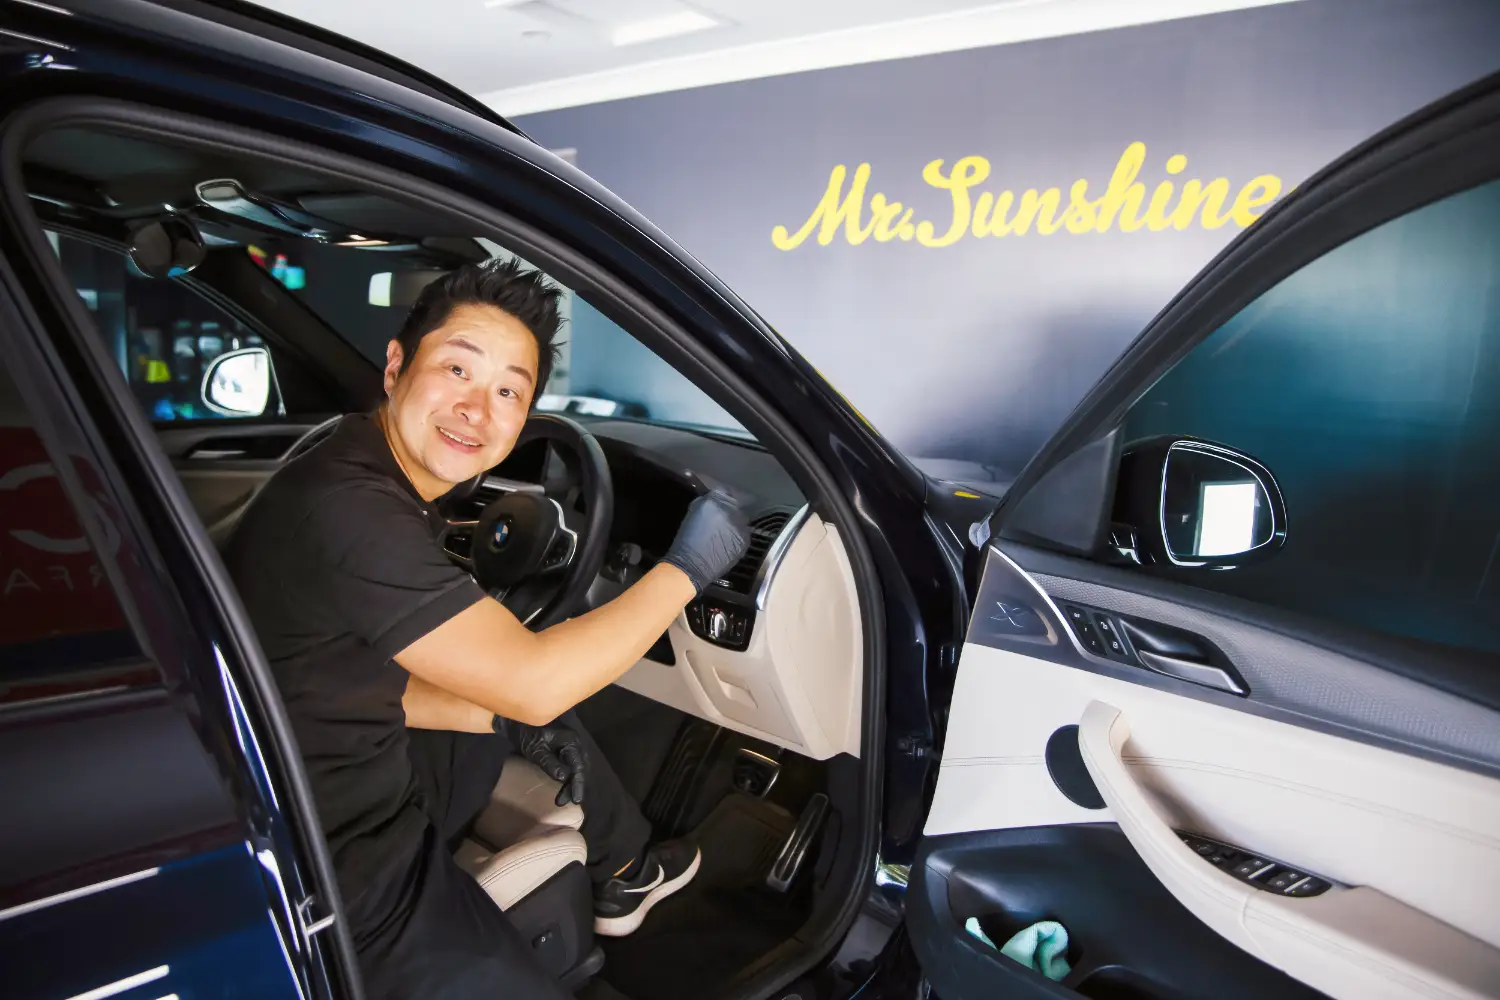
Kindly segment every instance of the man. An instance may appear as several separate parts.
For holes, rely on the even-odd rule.
[[[328,440],[273,475],[238,526],[225,557],[272,666],[303,755],[371,998],[562,997],[490,898],[451,858],[452,843],[487,801],[507,755],[518,750],[568,782],[562,794],[583,801],[599,933],[629,933],[656,901],[688,884],[700,860],[691,842],[646,845],[650,828],[601,755],[567,711],[629,670],[701,589],[740,559],[750,537],[744,515],[725,494],[711,494],[694,501],[667,556],[633,586],[605,606],[535,633],[449,561],[435,541],[437,498],[500,462],[512,448],[553,365],[559,290],[516,263],[463,266],[425,288],[386,355],[385,402],[374,414],[345,417]]]

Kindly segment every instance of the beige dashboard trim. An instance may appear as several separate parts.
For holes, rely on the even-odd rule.
[[[857,595],[852,569],[837,528],[808,511],[799,524],[793,519],[768,555],[764,579],[758,577],[757,595],[763,595],[749,646],[743,653],[724,649],[694,635],[682,614],[667,631],[677,664],[671,667],[643,658],[617,684],[629,690],[725,727],[820,760],[841,753],[859,756],[864,653]]]

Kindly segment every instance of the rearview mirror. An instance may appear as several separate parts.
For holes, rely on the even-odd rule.
[[[263,347],[253,347],[222,354],[213,360],[205,372],[202,387],[202,399],[207,407],[217,413],[227,416],[258,416],[265,412],[270,397],[271,373],[269,352]]]
[[[1286,540],[1287,519],[1281,492],[1269,469],[1249,456],[1225,446],[1189,438],[1157,438],[1131,444],[1122,455],[1115,513],[1117,548],[1140,562],[1226,570],[1261,560],[1279,550]],[[1121,535],[1131,536],[1122,547]]]
[[[189,273],[199,266],[207,255],[203,239],[196,226],[188,219],[176,216],[166,216],[148,222],[132,231],[128,253],[129,260],[140,273],[149,278],[160,279],[175,277]]]

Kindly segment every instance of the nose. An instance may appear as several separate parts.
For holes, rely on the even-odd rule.
[[[454,402],[454,412],[470,426],[481,427],[488,423],[490,419],[488,393],[483,387],[469,384]]]

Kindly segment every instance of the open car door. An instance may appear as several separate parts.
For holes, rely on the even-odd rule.
[[[1500,77],[1492,77],[1421,112],[1343,158],[1254,225],[1160,315],[1020,478],[987,526],[981,582],[956,680],[939,779],[907,901],[912,942],[935,993],[945,1000],[1041,997],[1144,998],[1408,998],[1500,996],[1500,178]],[[1038,972],[1024,943],[1001,953],[1011,935],[1046,919],[1069,932],[1063,963]]]

